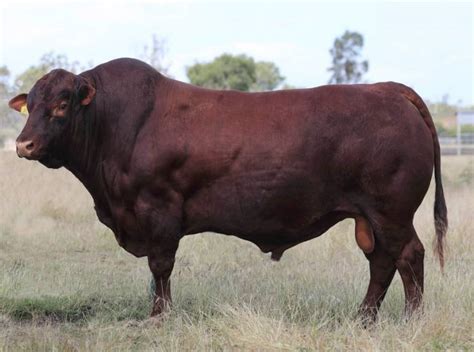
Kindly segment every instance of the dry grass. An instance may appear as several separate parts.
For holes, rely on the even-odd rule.
[[[355,244],[351,221],[342,222],[324,236],[287,251],[279,263],[274,263],[253,245],[232,237],[204,234],[185,238],[181,243],[173,276],[174,308],[160,329],[146,321],[150,307],[146,291],[150,276],[145,260],[135,258],[120,249],[111,232],[98,223],[93,212],[91,199],[79,183],[64,170],[51,171],[38,164],[17,159],[14,154],[0,152],[0,350],[46,350],[114,350],[162,350],[171,351],[194,350],[259,350],[263,351],[356,350],[382,351],[391,350],[474,350],[474,333],[473,226],[472,213],[474,202],[472,159],[465,157],[446,157],[443,164],[450,223],[450,230],[447,237],[449,251],[445,277],[441,276],[438,265],[431,252],[427,249],[425,312],[407,322],[403,318],[403,288],[397,276],[381,309],[380,321],[371,329],[363,329],[354,318],[355,312],[364,295],[368,281],[368,264]],[[430,193],[417,214],[416,226],[426,248],[430,249],[433,236],[432,197]]]

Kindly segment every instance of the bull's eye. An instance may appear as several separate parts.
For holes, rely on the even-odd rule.
[[[61,118],[66,116],[68,106],[68,102],[66,101],[62,101],[52,110],[52,114],[51,119],[56,118]]]
[[[59,108],[60,112],[61,111],[67,110],[66,109],[68,105],[68,103],[66,102],[61,102],[58,108]]]

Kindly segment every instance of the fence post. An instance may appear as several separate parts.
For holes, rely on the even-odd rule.
[[[461,125],[459,119],[459,114],[460,113],[456,112],[456,122],[457,130],[456,135],[457,151],[457,155],[461,155]]]

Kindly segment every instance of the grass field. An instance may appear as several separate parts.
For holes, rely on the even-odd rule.
[[[378,323],[370,329],[363,329],[354,317],[368,285],[368,263],[354,242],[352,221],[342,222],[321,237],[287,251],[279,263],[273,262],[253,245],[232,237],[210,234],[190,236],[182,240],[172,280],[174,306],[166,321],[158,328],[146,320],[151,308],[147,292],[150,276],[145,259],[136,259],[118,246],[112,233],[99,223],[94,214],[90,197],[74,177],[64,170],[51,171],[36,163],[20,160],[11,152],[0,152],[0,350],[58,351],[185,350],[252,350],[273,351],[348,350],[353,351],[474,350],[474,213],[473,160],[466,157],[446,157],[443,161],[443,172],[449,212],[450,228],[447,237],[448,249],[446,273],[442,276],[431,250],[434,229],[432,213],[433,195],[429,192],[416,217],[416,228],[426,248],[424,312],[406,323],[403,316],[403,287],[397,275],[382,306]]]

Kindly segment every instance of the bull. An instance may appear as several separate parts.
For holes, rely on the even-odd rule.
[[[422,299],[424,248],[413,226],[413,218],[429,187],[433,171],[436,183],[434,208],[436,251],[442,267],[444,261],[443,243],[447,228],[447,212],[441,179],[439,142],[430,113],[420,97],[410,87],[391,82],[371,84],[322,86],[314,88],[255,93],[204,89],[165,77],[145,63],[132,59],[116,59],[77,75],[61,69],[53,70],[37,81],[28,94],[19,94],[8,103],[16,111],[29,111],[29,117],[16,142],[18,156],[38,161],[50,169],[64,167],[77,177],[92,196],[99,220],[113,231],[120,246],[137,257],[146,256],[156,285],[151,316],[158,316],[168,309],[171,301],[170,278],[179,242],[183,236],[207,231],[235,236],[253,243],[278,261],[286,249],[321,235],[338,222],[348,218],[355,219],[355,240],[369,261],[370,277],[367,293],[360,308],[362,315],[373,321],[396,271],[400,274],[405,290],[405,308],[409,313],[419,307]]]

